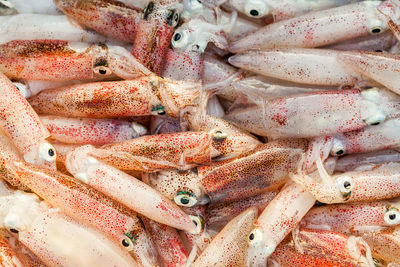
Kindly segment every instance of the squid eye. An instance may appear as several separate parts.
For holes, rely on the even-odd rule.
[[[196,225],[197,229],[196,228],[196,233],[198,234],[203,232],[205,228],[205,220],[200,216],[190,216],[190,217],[195,225]]]
[[[13,233],[19,234],[18,233],[20,232],[16,229],[12,228],[8,229]]]
[[[143,18],[146,20],[147,20],[149,15],[153,12],[154,8],[154,4],[153,2],[149,2],[149,3],[144,10],[143,9],[144,14]]]
[[[337,179],[337,186],[342,195],[345,199],[348,199],[350,197],[352,190],[352,180],[350,177],[344,176],[346,177],[341,177]]]
[[[133,250],[133,245],[134,247],[132,240],[128,237],[127,236],[123,239],[122,239],[121,243],[123,247],[124,247],[129,251]]]
[[[151,112],[155,115],[164,115],[166,114],[165,107],[161,105],[156,105],[158,106],[154,106],[151,111],[153,111]]]
[[[187,31],[181,30],[177,30],[174,34],[172,40],[172,47],[177,48],[181,48],[185,47],[188,43],[188,35]]]
[[[345,154],[345,148],[343,142],[337,139],[335,139],[331,150],[331,155],[336,156],[340,156],[344,154]]]
[[[175,10],[170,10],[168,13],[167,18],[168,24],[172,26],[174,28],[178,25],[180,18],[180,17],[179,13]]]
[[[256,246],[260,244],[262,240],[262,231],[258,228],[254,228],[250,233],[248,236],[248,242],[250,246]]]
[[[269,12],[269,8],[267,6],[265,2],[258,0],[254,0],[252,1],[248,1],[245,6],[244,9],[247,16],[255,18],[259,18],[264,16]]]
[[[193,194],[189,192],[181,191],[174,197],[174,200],[177,205],[188,207],[191,207],[197,204],[197,197]]]
[[[52,162],[56,160],[56,151],[54,147],[50,144],[46,142],[44,143],[42,143],[39,148],[39,157],[44,160],[47,161]]]
[[[226,139],[227,138],[227,134],[221,131],[218,130],[214,132],[213,139],[215,141],[221,141]]]
[[[372,27],[370,30],[370,34],[375,35],[381,33],[383,30],[381,26],[374,26],[376,27]]]
[[[373,126],[375,126],[381,124],[386,118],[385,114],[379,113],[375,115],[370,118],[369,117],[366,121],[365,119],[366,124]]]
[[[104,66],[96,66],[94,69],[94,73],[104,76],[107,76],[112,74],[112,72],[108,67]]]
[[[2,6],[12,9],[10,8],[14,8],[12,4],[7,0],[0,0],[0,6]]]
[[[395,208],[392,208],[385,212],[384,218],[385,222],[389,225],[395,225],[400,223],[400,212],[399,210]]]

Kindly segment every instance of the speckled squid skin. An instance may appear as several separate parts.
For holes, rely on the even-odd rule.
[[[40,148],[44,146],[52,146],[45,140],[50,134],[41,122],[38,116],[29,104],[7,77],[0,72],[0,93],[3,96],[0,101],[0,126],[20,152],[24,155],[25,159],[31,163],[39,164],[51,168],[55,168],[55,165],[53,161],[44,159],[42,158],[43,154]]]
[[[311,12],[301,16],[286,20],[270,24],[251,34],[235,42],[231,43],[230,47],[230,51],[234,53],[241,52],[251,49],[266,49],[280,47],[317,47],[358,37],[368,35],[374,27],[380,27],[380,31],[386,30],[386,21],[376,8],[381,4],[381,1],[371,1],[369,2],[361,2],[321,11]]]
[[[231,201],[257,195],[263,192],[276,189],[284,184],[290,171],[296,170],[300,157],[304,150],[307,142],[303,140],[297,140],[287,141],[276,141],[260,145],[253,150],[225,163],[221,162],[205,171],[200,172],[201,182],[205,191],[210,198],[211,202],[226,201]]]
[[[205,197],[204,189],[203,191],[198,174],[193,170],[182,171],[178,170],[164,170],[156,173],[147,174],[146,178],[143,178],[145,182],[162,194],[168,198],[172,200],[179,192],[189,192],[195,196],[199,200]]]
[[[218,156],[220,153],[212,148],[213,138],[213,134],[206,132],[182,132],[178,133],[174,133],[149,136],[145,136],[133,139],[120,143],[105,145],[98,149],[94,149],[88,154],[94,157],[113,166],[122,170],[134,170],[148,172],[154,172],[165,169],[176,168],[184,170],[200,164],[210,164],[212,158]]]
[[[174,203],[146,184],[139,180],[113,167],[98,161],[88,155],[93,148],[90,144],[78,148],[68,154],[65,161],[66,166],[70,173],[85,183],[91,186],[95,189],[125,205],[129,208],[151,219],[178,229],[184,230],[190,232],[196,232],[196,227],[191,218],[185,213]]]
[[[117,39],[129,42],[133,42],[135,38],[137,30],[137,25],[143,14],[142,12],[128,7],[119,1],[109,0],[104,1],[96,0],[55,0],[54,2],[61,11],[69,17],[81,24],[98,32],[104,35]]]
[[[259,107],[251,107],[235,111],[225,116],[226,119],[254,133],[272,138],[302,138],[327,135],[361,129],[370,124],[383,121],[390,112],[396,110],[390,107],[392,100],[387,100],[381,90],[371,89],[362,92],[355,90],[338,90],[311,92],[302,94],[279,97],[259,103]]]
[[[68,215],[78,220],[92,225],[117,240],[123,239],[125,233],[129,233],[134,226],[139,223],[135,215],[124,206],[119,203],[114,201],[80,181],[72,177],[56,172],[25,163],[21,162],[14,162],[15,168],[20,180],[34,192],[44,199],[50,204],[61,209]]]
[[[207,211],[207,224],[209,228],[216,229],[220,229],[224,226],[231,220],[242,212],[251,207],[256,207],[260,213],[262,212],[269,203],[280,191],[269,191],[256,196],[251,197],[231,202],[216,203],[212,203],[208,206]]]
[[[99,80],[120,77],[126,79],[132,79],[140,76],[152,74],[151,72],[135,59],[128,50],[121,46],[98,44],[91,44],[75,42],[70,42],[59,40],[28,40],[18,41],[19,40],[0,45],[0,69],[11,79],[50,81],[91,80],[95,79]]]
[[[144,127],[138,124],[124,120],[103,119],[81,118],[76,118],[78,119],[53,116],[40,116],[40,119],[45,126],[49,130],[52,139],[60,142],[72,144],[84,144],[101,145],[125,141],[136,137],[144,135],[147,131]]]
[[[137,33],[136,38],[133,45],[132,52],[133,56],[145,66],[152,71],[158,75],[162,74],[162,70],[164,66],[164,60],[169,49],[171,40],[174,30],[171,26],[155,21],[149,21],[141,20],[137,28]]]
[[[309,229],[322,230],[326,230],[346,234],[358,234],[366,232],[371,232],[392,227],[398,224],[397,218],[391,220],[387,217],[385,215],[392,211],[395,212],[394,216],[397,216],[399,205],[397,202],[389,201],[378,201],[374,202],[366,202],[343,204],[338,204],[316,207],[310,210],[300,223],[300,227]]]
[[[256,208],[250,208],[231,220],[213,240],[210,245],[205,249],[192,265],[200,267],[205,266],[245,266],[246,262],[246,252],[248,247],[247,238],[248,234],[252,228],[253,224],[257,217],[258,213]]]
[[[339,60],[345,64],[350,67],[355,71],[383,85],[397,94],[400,94],[400,88],[399,84],[400,80],[398,73],[400,66],[400,56],[396,54],[365,51],[345,52],[339,55]]]
[[[142,218],[147,230],[152,238],[159,253],[159,255],[165,267],[185,266],[187,261],[188,253],[178,232],[174,228],[158,223],[147,218]]]
[[[171,79],[180,80],[191,80],[195,81],[200,80],[204,67],[202,53],[195,51],[185,51],[177,49],[169,49],[165,56],[165,64],[162,71],[163,76]]]
[[[215,143],[215,149],[221,152],[223,156],[219,157],[219,161],[220,160],[226,159],[238,156],[241,154],[253,149],[258,145],[262,143],[249,133],[224,120],[207,114],[199,115],[199,112],[192,112],[195,114],[190,114],[186,117],[188,122],[188,126],[190,130],[195,131],[210,131],[216,129],[222,131],[228,135],[224,142]]]
[[[342,134],[334,137],[334,146],[331,152],[332,155],[336,155],[337,151],[343,150],[343,154],[363,153],[383,150],[390,149],[394,149],[399,148],[400,144],[399,140],[400,138],[400,118],[394,118],[383,122],[378,125],[374,125],[368,126],[360,130],[348,132]]]
[[[77,51],[70,47],[68,41],[50,40],[33,40],[31,41],[13,41],[0,45],[0,70],[11,79],[44,80],[60,80],[83,79],[89,79],[94,77],[93,70],[93,62],[91,54]]]
[[[248,263],[252,264],[255,266],[264,266],[268,257],[272,254],[281,241],[294,229],[304,216],[311,208],[315,202],[314,196],[308,192],[300,185],[293,183],[288,183],[268,205],[259,216],[254,225],[255,227],[248,236],[248,240],[250,244],[248,258]]]
[[[374,257],[386,261],[387,263],[391,262],[395,263],[400,264],[400,227],[397,227],[385,229],[386,230],[365,233],[360,236],[366,241],[370,247]]]
[[[321,171],[318,178],[314,178],[304,174],[291,176],[298,183],[303,185],[307,191],[314,195],[317,200],[323,203],[329,204],[340,203],[364,201],[370,201],[394,198],[400,196],[400,185],[399,178],[400,165],[393,163],[387,163],[378,167],[363,171],[352,171],[330,176],[322,172]]]
[[[271,256],[268,262],[271,264],[276,263],[282,266],[304,266],[308,267],[315,266],[327,266],[331,267],[338,266],[348,267],[365,266],[373,266],[369,247],[362,239],[352,236],[349,237],[345,235],[331,231],[318,230],[300,229],[297,234],[295,240],[291,239],[282,242]]]
[[[35,253],[48,266],[68,266],[72,267],[97,266],[139,266],[139,264],[125,251],[107,237],[86,225],[78,222],[60,212],[49,210],[40,214],[34,219],[30,228],[19,233],[19,241]],[[86,250],[86,254],[81,252]]]
[[[8,239],[2,235],[0,235],[0,262],[1,266],[7,267],[11,267],[32,266],[32,262],[29,262],[29,259],[21,253],[18,253],[11,245]]]
[[[160,78],[154,75],[140,77],[134,80],[107,82],[102,82],[74,85],[53,89],[43,91],[37,95],[28,99],[33,108],[40,114],[47,114],[64,116],[100,118],[141,116],[156,114],[164,111],[173,116],[178,116],[181,109],[188,105],[194,104],[199,88],[199,84],[176,82]]]
[[[12,162],[17,161],[21,161],[23,160],[22,156],[15,146],[11,143],[9,138],[0,133],[0,177],[11,185],[21,190],[27,190],[28,188],[21,183],[18,176],[15,171],[12,167]]]

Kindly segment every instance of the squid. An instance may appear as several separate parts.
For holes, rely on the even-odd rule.
[[[129,140],[124,142],[106,145],[99,148],[93,148],[88,151],[89,155],[99,160],[122,170],[133,170],[145,172],[154,172],[166,169],[176,168],[182,170],[186,170],[200,164],[207,164],[211,163],[212,159],[222,154],[221,152],[214,148],[214,144],[225,140],[227,135],[219,130],[208,132],[185,132],[145,136]]]
[[[24,80],[35,80],[58,81],[77,80],[106,79],[119,77],[125,79],[132,79],[139,76],[152,74],[151,72],[135,59],[128,50],[121,46],[89,44],[77,42],[70,42],[59,40],[17,40],[0,45],[0,69],[9,79]]]
[[[135,260],[125,251],[108,238],[99,232],[92,229],[85,225],[80,223],[65,215],[56,209],[49,208],[47,204],[39,199],[35,194],[27,193],[20,191],[15,191],[8,195],[0,197],[1,214],[0,212],[0,227],[8,230],[12,233],[18,235],[18,241],[24,245],[38,256],[46,265],[53,266],[86,266],[94,264],[97,266],[108,266],[112,265],[121,266],[139,266]],[[2,257],[4,266],[21,266],[21,264],[10,265],[6,265],[4,261],[8,259]],[[12,259],[18,260],[17,256]]]
[[[101,145],[125,141],[134,138],[145,135],[147,133],[147,129],[139,123],[122,120],[100,119],[82,118],[78,119],[53,116],[40,116],[41,121],[49,131],[52,139],[56,140],[56,141],[68,144],[84,144]]]
[[[241,213],[229,222],[217,235],[191,266],[198,266],[196,267],[221,265],[224,266],[245,266],[247,251],[249,245],[246,241],[248,234],[252,227],[257,217],[258,213],[256,208],[249,208]]]
[[[318,47],[327,45],[338,42],[371,34],[378,34],[384,31],[388,28],[388,18],[378,10],[386,2],[376,1],[362,1],[347,5],[320,11],[311,12],[304,15],[270,24],[253,33],[230,44],[229,48],[231,52],[236,53],[252,49],[268,49],[280,47]]]
[[[315,203],[315,199],[313,195],[305,190],[302,186],[294,183],[289,183],[280,192],[268,205],[262,212],[254,224],[255,227],[252,229],[247,238],[249,245],[247,264],[251,266],[265,266],[267,259],[275,250],[281,241],[297,226],[300,221]]]
[[[109,236],[114,242],[118,242],[119,246],[132,253],[138,262],[147,266],[155,266],[157,261],[155,249],[151,240],[135,213],[123,205],[111,199],[82,182],[74,178],[55,171],[39,167],[22,162],[14,162],[13,164],[21,182],[52,206],[60,208],[65,214],[80,222],[90,225]]]
[[[29,102],[36,111],[40,114],[79,117],[104,118],[123,117],[155,115],[162,115],[167,114],[175,117],[179,117],[181,110],[188,106],[197,105],[198,94],[201,88],[200,84],[195,82],[173,81],[168,79],[164,79],[154,75],[150,75],[131,80],[106,82],[100,82],[76,85],[72,85],[43,91],[37,95],[28,98]]]
[[[55,149],[46,139],[50,135],[48,131],[41,122],[38,116],[29,104],[6,76],[0,72],[0,92],[2,95],[0,102],[1,109],[0,116],[0,127],[4,132],[8,136],[19,151],[23,155],[23,159],[28,162],[33,164],[37,164],[54,169],[55,167],[56,153]]]
[[[345,132],[362,129],[369,125],[377,125],[389,118],[398,117],[398,96],[377,88],[371,88],[362,91],[356,90],[344,90],[314,91],[300,94],[283,96],[270,99],[259,99],[257,105],[234,110],[225,116],[226,119],[246,129],[251,132],[274,139],[281,138],[303,138],[320,136]]]
[[[137,179],[113,167],[103,163],[90,156],[90,152],[94,149],[89,144],[78,148],[67,154],[65,162],[68,171],[78,179],[139,213],[151,219],[175,228],[195,233],[197,228],[190,217],[172,202],[164,197],[154,189]]]
[[[388,200],[384,201],[366,202],[329,205],[311,209],[299,224],[300,227],[309,229],[326,230],[346,234],[359,234],[382,230],[397,226],[400,222],[400,208],[398,200]]]

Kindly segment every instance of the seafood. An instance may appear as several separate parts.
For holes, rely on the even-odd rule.
[[[242,0],[229,0],[225,2],[228,6],[232,7],[251,18],[260,18],[272,15],[275,22],[282,20],[300,16],[301,15],[315,11],[327,9],[334,7],[349,4],[347,3],[357,2],[358,0],[352,1],[354,0],[341,0],[337,1],[315,0],[305,2],[297,1],[285,1],[263,0],[250,0],[246,1]]]
[[[338,204],[312,208],[302,220],[299,225],[303,228],[321,230],[326,230],[346,234],[352,234],[368,232],[372,232],[389,228],[398,225],[400,222],[400,207],[398,201],[392,200],[387,201],[365,202],[356,203]]]
[[[41,116],[40,120],[50,132],[51,138],[60,142],[74,144],[86,144],[101,145],[125,141],[134,138],[147,134],[147,129],[143,126],[135,122],[131,122],[122,120],[102,119],[98,119],[82,118],[78,119],[53,116]]]
[[[389,162],[397,163],[400,162],[400,153],[396,151],[392,150],[385,150],[381,151],[359,154],[347,155],[338,159],[335,165],[335,171],[341,172],[345,172],[350,171],[361,169],[372,169],[378,165],[380,165]]]
[[[55,168],[56,152],[54,148],[46,139],[50,134],[41,122],[38,116],[27,102],[6,76],[0,72],[0,91],[2,95],[0,103],[1,107],[0,118],[0,127],[12,141],[17,148],[23,155],[25,161],[35,164],[39,164],[51,168]]]
[[[107,39],[106,37],[84,29],[78,25],[71,23],[66,16],[54,15],[32,14],[17,14],[19,15],[7,16],[0,16],[0,23],[1,27],[0,32],[1,36],[0,39],[0,43],[6,43],[15,40],[37,40],[41,39],[46,40],[62,40],[72,42],[104,43],[112,44],[115,41]],[[64,29],[61,31],[58,29]]]
[[[1,215],[0,225],[13,233],[17,233],[19,241],[38,255],[43,262],[52,266],[87,266],[87,264],[95,264],[101,266],[108,266],[115,264],[119,266],[138,266],[136,262],[131,258],[127,252],[123,250],[102,234],[88,227],[77,222],[65,215],[55,209],[51,209],[34,194],[30,194],[19,191],[15,191],[8,195],[0,197]],[[87,250],[89,254],[80,253]],[[4,265],[4,258],[2,258]]]
[[[126,79],[130,79],[151,73],[140,63],[123,47],[111,45],[102,45],[70,42],[59,40],[19,40],[13,41],[0,45],[0,69],[9,79],[63,81],[68,80],[80,80],[101,79],[113,77],[112,75]]]
[[[14,167],[19,177],[20,181],[51,205],[59,208],[67,215],[81,222],[91,225],[106,234],[115,241],[123,248],[132,251],[136,259],[140,263],[145,263],[149,266],[153,266],[156,261],[156,253],[154,250],[152,242],[135,213],[130,210],[121,204],[109,198],[75,178],[57,172],[20,162],[14,162]],[[58,192],[56,195],[52,192]]]
[[[316,161],[318,169],[317,177],[304,174],[297,174],[290,176],[293,180],[302,185],[320,202],[329,204],[336,203],[341,203],[357,201],[369,201],[393,198],[400,196],[398,180],[399,165],[395,163],[387,163],[371,170],[346,172],[342,174],[338,174],[331,176],[327,173],[320,159]]]
[[[280,242],[284,239],[287,234],[295,228],[302,218],[315,203],[315,199],[313,195],[308,192],[301,186],[294,183],[291,183],[281,190],[279,194],[270,202],[260,215],[254,224],[255,226],[248,236],[249,247],[248,254],[248,264],[255,266],[264,266],[268,257],[273,253]]]
[[[371,255],[371,250],[367,243],[362,238],[353,236],[348,236],[330,231],[319,230],[299,229],[291,240],[284,242],[278,246],[274,253],[268,261],[272,264],[279,264],[283,266],[288,266],[292,265],[297,266],[369,266],[375,266],[374,261]]]
[[[212,266],[216,265],[227,266],[244,266],[246,262],[246,252],[248,245],[246,241],[249,232],[253,226],[253,225],[258,213],[256,208],[249,208],[230,221],[213,240],[191,266]]]
[[[225,118],[246,129],[257,134],[267,136],[274,139],[279,138],[303,138],[307,137],[320,136],[361,129],[369,125],[376,125],[384,121],[388,115],[395,115],[397,107],[396,101],[397,97],[387,93],[386,91],[375,88],[362,91],[354,90],[339,90],[319,91],[279,97],[262,101],[256,107],[252,106],[246,108],[234,110],[225,116]],[[312,117],[312,122],[308,119]]]
[[[2,0],[1,3],[1,8],[5,8],[3,6],[7,7],[11,9],[15,10],[15,13],[26,14],[41,14],[58,15],[61,13],[60,12],[56,7],[53,1],[51,0],[39,0],[31,2],[27,2],[23,0]]]
[[[139,213],[149,218],[172,227],[190,232],[196,232],[196,226],[190,217],[178,208],[175,204],[171,202],[149,186],[124,172],[100,162],[89,155],[93,148],[90,144],[76,149],[67,154],[65,162],[68,171],[80,180]]]
[[[362,1],[347,5],[321,11],[311,12],[304,15],[270,24],[253,33],[230,44],[229,50],[234,53],[241,52],[251,49],[267,49],[281,47],[318,47],[370,34],[377,34],[387,30],[387,18],[377,10],[382,3],[381,1]]]
[[[188,258],[188,254],[183,243],[179,234],[174,228],[158,223],[146,218],[143,218],[144,223],[156,246],[160,256],[165,266],[184,266],[186,263]]]
[[[218,150],[214,148],[214,144],[220,142],[224,142],[227,135],[220,131],[214,131],[210,132],[185,132],[148,136],[132,139],[124,142],[102,146],[101,148],[92,148],[88,154],[121,170],[134,170],[148,172],[153,172],[165,169],[177,168],[181,170],[189,169],[199,164],[210,164],[211,160],[221,154]]]
[[[99,82],[86,84],[74,85],[42,91],[41,93],[28,99],[33,108],[40,114],[47,114],[64,116],[100,118],[126,117],[152,115],[162,115],[167,114],[173,116],[179,116],[181,110],[190,105],[196,105],[196,101],[200,87],[199,83],[174,81],[167,79],[163,79],[154,75],[148,75],[133,80],[104,82]]]

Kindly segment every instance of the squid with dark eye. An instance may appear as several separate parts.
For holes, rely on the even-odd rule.
[[[384,220],[388,225],[398,225],[400,222],[400,211],[398,208],[391,206],[392,207],[388,207],[386,213],[385,211]]]
[[[180,18],[180,14],[183,10],[183,8],[182,4],[178,3],[166,4],[151,2],[149,2],[149,3],[144,10],[143,17],[146,20],[150,20],[159,21],[167,24],[174,28],[179,24]]]
[[[306,174],[301,174],[291,175],[292,179],[306,188],[309,192],[313,194],[318,201],[327,204],[360,201],[372,201],[396,197],[400,196],[400,185],[399,176],[400,164],[389,163],[370,170],[346,172],[342,174],[333,175],[329,175],[322,163],[321,158],[316,161],[318,171],[318,175],[311,176]]]

